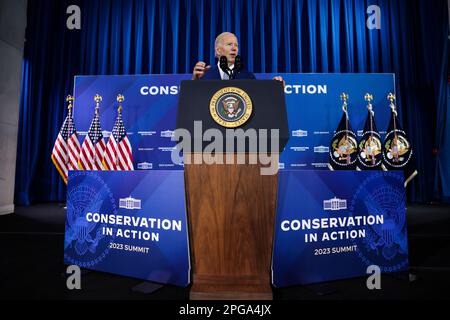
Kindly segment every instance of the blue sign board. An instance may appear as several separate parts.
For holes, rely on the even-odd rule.
[[[408,269],[408,246],[406,225],[406,208],[403,173],[398,171],[383,172],[379,171],[339,171],[309,170],[301,171],[286,170],[279,173],[277,208],[274,241],[274,249],[272,266],[274,286],[279,287],[308,284],[360,276],[367,276],[367,266],[376,265],[385,273],[404,271]]]
[[[166,284],[185,286],[189,284],[190,267],[183,172],[175,170],[171,171],[69,171],[67,197],[67,208],[64,257],[65,264],[76,265],[84,268],[123,275]]]
[[[374,100],[372,101],[376,125],[381,134],[381,138],[384,139],[390,118],[389,102],[387,96],[389,92],[395,93],[395,82],[393,74],[281,74],[286,83],[285,92],[290,139],[280,157],[280,169],[307,170],[327,169],[329,154],[329,146],[342,114],[340,95],[344,92],[349,95],[348,108],[350,123],[357,136],[361,137],[367,113],[367,103],[364,99],[365,94],[369,93],[373,95]],[[278,74],[262,74],[257,77],[261,79],[267,78],[269,79]]]
[[[351,127],[361,135],[367,112],[364,96],[367,92],[372,94],[376,125],[383,139],[389,122],[390,111],[386,97],[390,91],[395,93],[394,74],[256,74],[257,79],[270,79],[276,75],[282,75],[286,83],[285,90],[290,139],[280,158],[280,169],[326,169],[328,161],[329,144],[342,114],[340,95],[343,91],[349,95],[348,106]],[[103,98],[100,110],[100,123],[106,139],[111,132],[117,112],[116,94],[122,94],[126,97],[123,106],[123,119],[133,151],[134,169],[155,170],[183,170],[182,165],[171,161],[171,152],[176,144],[171,138],[176,125],[179,87],[181,80],[187,80],[191,78],[190,74],[166,75],[80,76],[75,77],[74,100],[74,118],[76,127],[79,133],[80,143],[84,139],[93,117],[95,104],[93,98],[98,92]]]
[[[365,93],[372,94],[376,125],[383,139],[391,113],[386,98],[389,92],[395,93],[394,74],[257,74],[258,79],[269,79],[276,75],[282,75],[286,83],[285,90],[290,139],[280,157],[280,165],[277,216],[274,239],[273,284],[278,287],[297,284],[304,284],[364,275],[368,265],[377,264],[383,272],[404,271],[408,265],[403,177],[401,172],[331,172],[323,170],[327,167],[330,141],[342,115],[340,95],[343,91],[349,95],[348,105],[351,127],[360,134],[367,114]],[[65,262],[91,269],[116,273],[158,282],[186,286],[189,282],[189,253],[182,163],[172,163],[171,153],[176,144],[171,138],[175,129],[180,81],[192,78],[189,74],[167,75],[77,76],[75,80],[74,120],[82,143],[92,120],[95,104],[93,98],[98,92],[103,98],[100,110],[100,120],[104,136],[108,138],[117,114],[117,94],[124,94],[123,119],[133,151],[135,172],[70,172],[69,176],[65,252]]]
[[[122,112],[124,125],[132,148],[134,168],[140,170],[172,170],[183,169],[182,165],[173,163],[171,159],[171,152],[176,143],[171,140],[176,124],[176,119],[179,87],[180,81],[190,79],[192,75],[138,75],[108,76],[76,76],[74,88],[74,122],[79,135],[80,143],[84,140],[93,117],[95,104],[94,97],[97,93],[103,97],[100,106],[100,122],[106,142],[112,130],[117,114],[118,103],[116,99],[118,94],[124,95],[125,99]]]

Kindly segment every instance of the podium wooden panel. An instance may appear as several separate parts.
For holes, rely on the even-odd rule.
[[[185,164],[185,172],[191,256],[193,276],[190,299],[254,299],[263,300],[272,299],[271,278],[271,262],[277,186],[277,175],[260,175],[261,164],[248,164],[248,154],[246,164]],[[275,163],[278,167],[278,156]]]

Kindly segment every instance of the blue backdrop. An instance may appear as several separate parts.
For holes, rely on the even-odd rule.
[[[351,126],[361,138],[367,114],[367,103],[363,97],[369,91],[373,96],[373,107],[375,114],[375,124],[384,140],[392,110],[388,107],[387,94],[394,91],[394,74],[363,73],[353,74],[330,73],[306,74],[278,73],[255,73],[256,79],[271,79],[276,75],[281,75],[285,81],[285,97],[290,139],[280,157],[280,169],[300,169],[304,170],[319,169],[329,170],[327,166],[329,159],[329,146],[342,114],[340,95],[345,91],[349,96],[348,111]],[[190,79],[191,74],[171,74],[167,75],[80,76],[76,77],[74,89],[74,121],[80,143],[85,139],[93,117],[95,103],[93,98],[98,92],[103,98],[100,107],[100,125],[105,139],[109,137],[116,117],[118,104],[116,97],[119,92],[125,96],[122,113],[123,120],[133,153],[134,168],[156,170],[182,170],[183,166],[173,163],[171,158],[172,150],[176,146],[176,142],[171,140],[172,133],[176,128],[176,122],[180,81]],[[234,86],[239,87],[239,81],[235,81]],[[258,109],[258,105],[254,104],[255,113]],[[210,108],[207,103],[204,108]]]
[[[68,179],[67,213],[65,229],[64,262],[69,265],[74,264],[84,268],[124,275],[157,282],[185,286],[190,282],[190,270],[189,249],[183,171],[168,171],[148,172],[140,170],[135,172],[113,171],[70,171]]]
[[[273,275],[273,284],[277,287],[328,281],[358,276],[367,276],[367,267],[374,265],[379,266],[382,272],[396,272],[408,270],[408,250],[404,180],[402,172],[348,171],[304,171],[288,170],[280,173],[278,190],[272,267]],[[297,201],[300,196],[303,201]]]
[[[403,127],[409,134],[416,151],[419,174],[408,191],[409,200],[423,202],[450,197],[449,181],[448,158],[449,148],[444,148],[447,116],[446,81],[448,48],[447,39],[448,30],[447,1],[347,0],[185,0],[131,1],[101,0],[97,1],[29,0],[28,5],[28,16],[24,54],[17,162],[16,187],[16,204],[28,204],[34,201],[65,200],[66,189],[50,160],[51,149],[65,115],[64,96],[72,92],[74,75],[115,74],[189,73],[197,60],[213,61],[213,45],[216,35],[224,30],[236,33],[241,45],[240,51],[248,68],[255,72],[356,72],[396,73],[398,103],[402,108]],[[70,30],[66,27],[67,7],[74,4],[79,5],[81,10],[81,30]],[[367,7],[374,4],[381,8],[381,29],[366,29]]]

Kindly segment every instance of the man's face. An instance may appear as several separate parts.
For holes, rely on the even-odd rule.
[[[236,37],[232,34],[227,34],[223,36],[216,49],[218,57],[222,56],[226,56],[229,65],[234,64],[235,58],[238,53],[238,42]]]

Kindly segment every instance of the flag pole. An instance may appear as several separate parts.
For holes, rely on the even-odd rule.
[[[370,135],[371,143],[373,140],[373,119],[374,115],[373,108],[371,102],[373,99],[373,95],[366,93],[365,97],[364,97],[365,99],[368,103],[367,107],[369,111],[370,115]],[[372,165],[376,164],[375,163],[375,159],[376,158],[372,157]]]
[[[396,108],[393,102],[395,99],[395,95],[394,95],[391,93],[389,93],[387,97],[387,98],[390,102],[390,107],[392,111],[393,115],[393,121],[394,133],[394,137],[395,141],[398,141],[397,131],[396,124],[397,113]],[[396,161],[398,161],[398,154],[395,154]]]
[[[100,103],[101,100],[102,102],[102,96],[101,96],[98,94],[97,93],[94,97],[94,101],[96,102],[95,113],[97,115],[99,115]]]
[[[67,107],[69,116],[70,118],[72,114],[73,104],[74,99],[72,95],[70,95],[70,94],[66,96],[66,102],[68,102],[68,106]],[[67,204],[65,201],[63,208],[65,210],[67,210]],[[67,181],[65,181],[65,182],[67,186]]]
[[[99,117],[100,101],[102,101],[102,95],[101,97],[98,93],[94,96],[94,100],[96,103],[95,112],[95,116],[98,117]],[[97,155],[95,151],[94,153],[93,161],[95,164],[97,157]]]
[[[122,103],[125,99],[123,95],[122,94],[118,94],[116,100],[117,98],[118,103],[119,101],[118,113],[121,114],[122,110]]]
[[[348,138],[348,130],[349,118],[347,108],[348,107],[347,102],[348,98],[348,94],[347,94],[343,92],[340,97],[343,102],[342,109],[345,114],[346,118],[345,124],[346,124],[345,130],[346,128],[345,134],[345,138],[347,142]],[[350,162],[350,157],[351,156],[347,155],[347,159],[346,161],[348,165]]]
[[[73,107],[73,102],[74,100],[73,96],[69,94],[68,96],[67,94],[66,101],[69,103],[67,109],[68,107],[68,110],[71,114]]]
[[[116,100],[117,100],[119,104],[118,111],[118,116],[120,119],[122,112],[122,103],[125,99],[123,95],[122,94],[118,94]],[[118,151],[117,149],[114,150],[115,154],[115,164],[117,168],[119,166]]]

